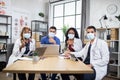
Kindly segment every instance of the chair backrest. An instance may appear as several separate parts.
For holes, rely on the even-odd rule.
[[[7,45],[7,50],[6,59],[7,63],[10,56],[12,54],[13,46],[14,48],[14,43],[10,43],[8,44]]]

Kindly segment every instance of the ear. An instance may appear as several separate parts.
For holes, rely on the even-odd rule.
[[[56,31],[55,34],[57,33]]]
[[[94,32],[94,33],[96,37],[96,32]]]

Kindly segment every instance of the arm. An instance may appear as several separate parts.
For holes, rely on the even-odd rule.
[[[76,39],[78,40],[75,40],[74,45],[74,47],[73,47],[76,52],[79,52],[82,48],[82,41],[80,39]]]
[[[14,44],[14,45],[12,53],[9,58],[7,66],[11,64],[15,61],[20,57],[21,57],[22,54],[21,53],[19,49],[20,47],[20,43],[21,45],[20,39],[17,39],[15,43]],[[21,49],[21,51],[24,51],[24,49]]]
[[[109,53],[108,46],[106,42],[102,42],[100,47],[101,49],[100,48],[101,59],[99,59],[92,61],[92,65],[95,66],[104,66],[108,64],[109,60]],[[104,47],[103,48],[103,46],[104,46]]]
[[[55,36],[56,37],[54,37],[52,42],[55,44],[60,45],[60,39]]]
[[[44,41],[44,37],[42,37],[40,42],[42,43],[40,44],[45,44]]]
[[[35,44],[35,39],[32,39],[33,46],[33,50],[34,52],[36,47],[35,46],[36,42]]]
[[[75,57],[82,57],[80,58],[84,59],[86,54],[87,54],[87,44],[81,51],[77,52],[72,52],[70,53],[75,55]]]
[[[56,44],[60,45],[60,40],[58,38],[56,41]]]

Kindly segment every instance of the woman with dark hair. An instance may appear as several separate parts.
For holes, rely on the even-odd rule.
[[[72,27],[68,29],[65,36],[66,37],[65,44],[66,49],[67,47],[66,53],[67,51],[74,52],[79,52],[82,48],[82,42],[79,38],[79,36],[77,30],[74,28]],[[61,74],[62,80],[70,80],[69,75],[74,75],[77,80],[78,80],[82,77],[78,74]],[[79,59],[79,58],[78,57],[78,59]]]
[[[80,39],[79,40],[79,36],[77,30],[74,28],[72,27],[68,29],[65,35],[66,39],[65,40],[65,46],[67,49],[68,50],[72,52],[77,52],[81,50],[82,48],[82,43]]]

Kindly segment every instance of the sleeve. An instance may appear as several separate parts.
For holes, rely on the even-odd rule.
[[[73,47],[76,52],[80,51],[82,48],[82,41],[79,39],[77,39],[74,45],[74,47]]]
[[[81,57],[84,61],[86,53],[87,49],[86,51],[87,47],[86,45],[81,51],[77,52],[72,52],[70,53],[75,55],[75,57]]]
[[[45,44],[44,41],[44,37],[42,37],[40,42],[42,43],[40,44]]]
[[[100,48],[101,59],[99,59],[92,61],[91,65],[92,64],[94,66],[103,66],[108,64],[109,60],[109,53],[108,46],[106,42],[102,42],[100,47],[101,49]],[[103,48],[103,46],[104,46],[104,47]]]
[[[58,38],[56,38],[56,44],[60,45],[60,39]]]
[[[35,47],[36,49],[35,44],[35,39],[32,40],[33,44],[33,51],[35,51]]]
[[[21,53],[19,50],[20,44],[20,39],[16,40],[16,41],[14,45],[12,53],[9,58],[7,66],[11,64],[15,61],[20,57],[21,57],[22,54]]]

